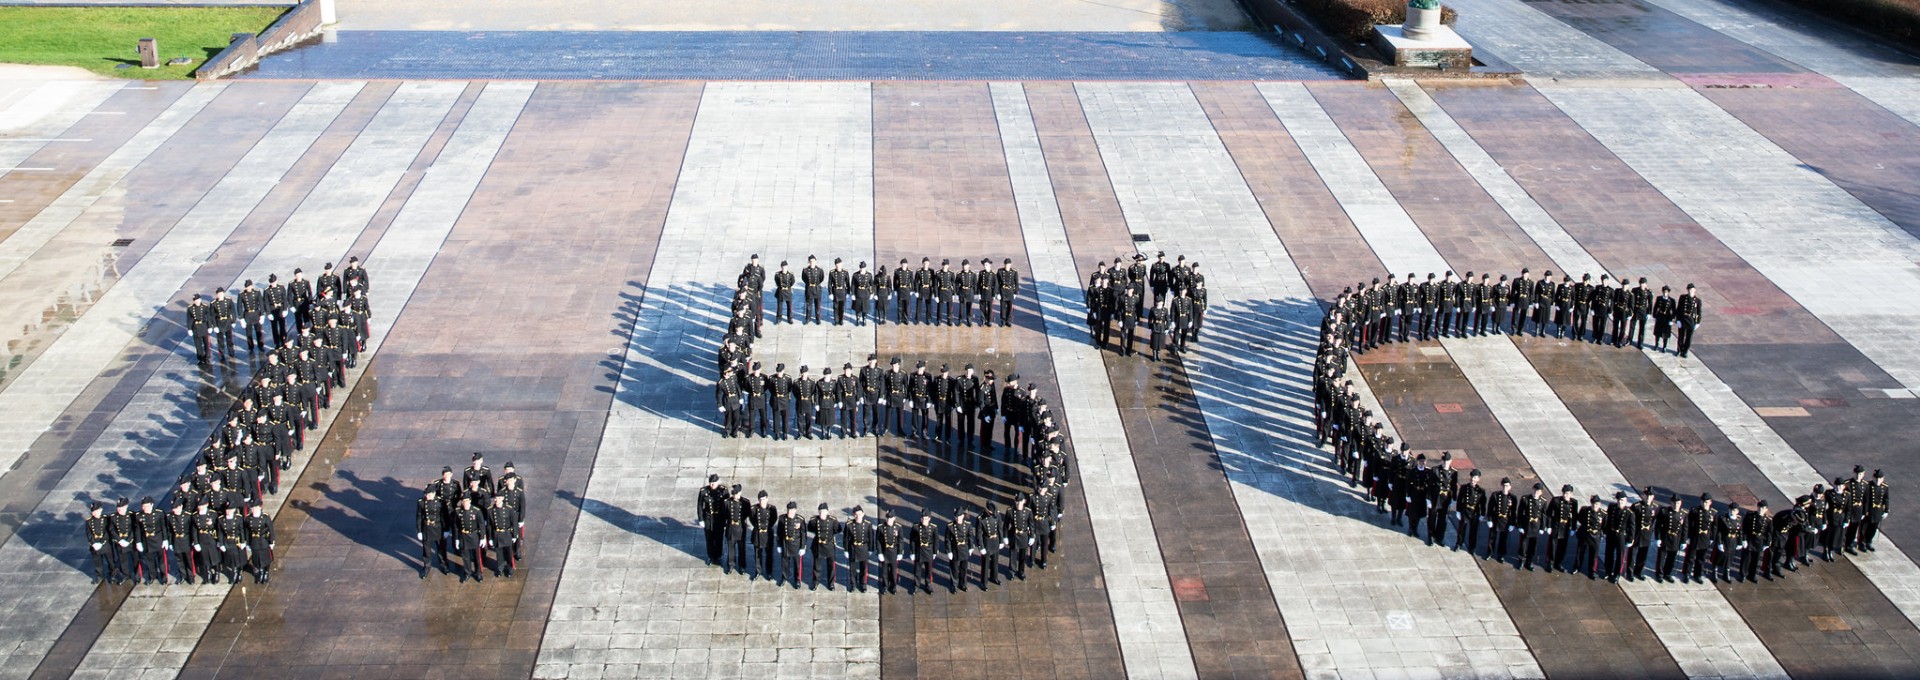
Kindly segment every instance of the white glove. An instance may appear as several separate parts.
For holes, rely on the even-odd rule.
[[[698,522],[698,526],[704,530],[705,526],[704,520],[702,520]]]
[[[129,541],[121,540],[116,543],[123,548],[130,546]]]
[[[442,538],[449,538],[452,536],[451,535],[450,531],[443,531],[442,536]]]
[[[726,412],[726,409],[723,407],[717,409],[719,412],[724,413]]]
[[[777,546],[776,549],[776,554],[783,554],[783,548]]]
[[[225,552],[226,548],[223,544],[217,547],[221,552]]]
[[[1461,517],[1459,512],[1455,511],[1455,512],[1451,513],[1453,518],[1458,521]]]
[[[803,549],[798,552],[797,558],[798,557],[805,557],[807,551]]]
[[[1488,520],[1484,522],[1489,529],[1493,526],[1492,521]]]
[[[841,552],[843,558],[850,558],[850,556],[847,551],[843,550]]]
[[[1028,541],[1028,545],[1031,546],[1035,544],[1035,539],[1031,538]]]
[[[999,547],[1003,550],[1008,547],[1008,541],[1003,539],[1001,542]]]
[[[946,559],[950,561],[954,559],[954,553],[950,552],[946,554]]]
[[[174,551],[174,547],[171,543],[163,544],[163,551],[167,551],[169,552]]]
[[[144,545],[143,543],[141,544],[137,544],[136,547],[137,551],[142,552],[144,552]]]
[[[424,541],[424,538],[422,533],[417,532],[416,535],[416,540],[419,540]]]
[[[200,544],[196,543],[193,546],[193,551],[198,552],[202,551]]]
[[[883,406],[887,404],[886,399],[882,398],[881,398],[877,400],[878,404]]]
[[[91,550],[98,551],[102,549],[104,545],[103,543],[91,543]]]

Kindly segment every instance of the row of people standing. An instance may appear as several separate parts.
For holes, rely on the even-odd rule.
[[[870,584],[886,594],[896,593],[904,570],[912,575],[908,590],[933,591],[936,563],[944,564],[948,592],[968,590],[970,583],[982,589],[1002,583],[1003,575],[1024,580],[1029,567],[1047,569],[1049,556],[1057,552],[1065,509],[1064,492],[1069,481],[1067,466],[1045,457],[1034,465],[1030,490],[1015,494],[1012,506],[1003,511],[992,502],[955,508],[950,521],[937,523],[931,512],[921,512],[917,523],[908,523],[889,509],[875,522],[857,505],[849,518],[835,514],[828,503],[820,503],[813,518],[800,514],[798,501],[789,501],[782,512],[763,489],[752,502],[743,496],[739,483],[727,488],[715,474],[698,493],[695,510],[705,537],[708,564],[782,585],[836,588],[842,560],[847,568],[846,585],[857,592],[867,592]]]
[[[269,274],[264,286],[256,287],[252,279],[245,280],[240,289],[230,292],[224,287],[215,289],[210,300],[195,292],[186,307],[187,322],[199,362],[208,363],[216,347],[223,360],[231,361],[234,355],[233,332],[238,329],[246,340],[250,358],[286,344],[289,338],[309,329],[317,329],[319,334],[350,333],[365,337],[369,332],[369,277],[357,257],[350,258],[346,267],[336,273],[332,262],[324,264],[321,274],[310,282],[303,277],[303,269],[295,268],[287,282],[281,283],[277,274]]]
[[[1516,567],[1532,570],[1537,561],[1548,569],[1585,572],[1590,578],[1680,580],[1773,578],[1811,563],[1811,550],[1822,546],[1827,562],[1840,551],[1871,550],[1890,503],[1890,487],[1878,469],[1868,481],[1863,467],[1855,466],[1853,479],[1836,478],[1831,488],[1819,484],[1777,514],[1762,500],[1749,512],[1732,503],[1722,513],[1704,492],[1693,508],[1678,493],[1662,504],[1649,486],[1632,502],[1624,492],[1615,493],[1611,503],[1594,494],[1583,505],[1571,484],[1563,486],[1558,497],[1549,497],[1544,483],[1535,483],[1530,494],[1516,493],[1510,479],[1501,479],[1498,490],[1488,491],[1474,469],[1463,484],[1450,453],[1443,453],[1431,468],[1426,454],[1413,454],[1407,441],[1396,444],[1372,411],[1363,407],[1352,381],[1344,380],[1347,363],[1341,336],[1330,334],[1323,339],[1314,377],[1316,446],[1331,446],[1332,465],[1351,486],[1359,487],[1392,527],[1405,525],[1410,536],[1418,536],[1424,524],[1428,545],[1447,545],[1447,530],[1455,531],[1452,548],[1479,551],[1483,559],[1513,560]]]
[[[785,364],[776,364],[772,371],[723,345],[715,403],[722,415],[724,436],[758,436],[776,439],[878,436],[887,432],[924,441],[943,450],[993,455],[1003,444],[1012,456],[1028,462],[1036,452],[1057,452],[1063,439],[1048,401],[1033,382],[1021,387],[1018,374],[1009,375],[1003,387],[992,369],[978,374],[972,364],[965,365],[957,375],[945,364],[933,373],[924,361],[916,361],[912,372],[902,370],[903,360],[894,357],[883,371],[872,353],[857,371],[851,363],[843,364],[838,377],[827,367],[816,377],[803,365],[797,375],[787,375]],[[1001,444],[993,440],[996,423],[1000,426]]]
[[[1537,282],[1525,268],[1513,281],[1503,274],[1496,280],[1484,272],[1476,279],[1472,271],[1457,279],[1451,270],[1438,277],[1430,272],[1423,281],[1410,272],[1403,281],[1393,275],[1347,288],[1336,299],[1324,324],[1341,326],[1346,347],[1363,352],[1387,342],[1442,337],[1498,333],[1546,335],[1623,346],[1629,343],[1642,349],[1651,321],[1656,349],[1666,350],[1670,340],[1677,355],[1688,357],[1694,333],[1702,320],[1704,304],[1691,282],[1677,299],[1667,285],[1654,292],[1644,276],[1631,283],[1624,277],[1585,274],[1577,281],[1565,274],[1556,282],[1550,269]]]
[[[1172,263],[1166,262],[1166,253],[1158,252],[1154,263],[1148,266],[1145,255],[1135,254],[1131,265],[1123,265],[1122,258],[1115,258],[1110,269],[1106,262],[1099,262],[1084,291],[1084,300],[1090,332],[1097,346],[1105,348],[1111,344],[1124,356],[1133,356],[1138,326],[1143,320],[1147,323],[1149,345],[1154,361],[1160,361],[1162,351],[1173,353],[1184,352],[1191,341],[1197,343],[1208,307],[1206,283],[1197,261],[1188,262],[1183,254]],[[1118,338],[1113,337],[1116,322],[1118,326]],[[1153,294],[1150,301],[1146,293],[1150,288]]]
[[[332,406],[332,390],[345,387],[345,371],[354,366],[369,331],[366,322],[368,276],[355,257],[347,270],[336,274],[328,264],[317,295],[295,273],[295,285],[279,287],[279,297],[290,303],[297,292],[306,303],[282,308],[292,319],[277,316],[269,323],[264,311],[257,320],[242,311],[249,328],[264,335],[262,325],[273,325],[274,345],[250,336],[254,373],[202,444],[191,470],[179,476],[165,512],[127,510],[124,497],[112,514],[93,506],[82,530],[94,565],[94,580],[143,584],[198,581],[210,585],[223,575],[235,583],[243,570],[251,570],[257,582],[268,582],[273,558],[271,521],[261,509],[266,497],[278,493],[282,472],[289,469],[295,451],[303,450],[307,432],[317,428],[323,410]],[[201,360],[206,362],[211,334],[220,330],[221,309],[238,305],[214,305],[195,295],[188,308],[189,325]],[[344,307],[329,302],[342,293],[357,301]],[[220,342],[224,356],[231,357],[231,339]],[[237,323],[223,327],[228,334]]]
[[[981,257],[977,271],[971,259],[963,259],[957,271],[946,258],[935,268],[930,257],[922,259],[918,270],[910,268],[909,259],[902,258],[893,271],[882,265],[872,272],[864,260],[849,272],[842,258],[834,258],[831,269],[822,268],[814,255],[808,255],[805,266],[797,273],[783,260],[770,278],[755,253],[737,279],[732,317],[750,325],[752,337],[760,337],[764,318],[763,295],[771,282],[775,303],[774,321],[793,323],[796,287],[801,295],[801,323],[823,323],[823,303],[831,299],[833,325],[847,323],[850,305],[854,325],[885,320],[890,309],[897,324],[1010,326],[1022,280],[1011,258],[1003,258],[1000,267],[994,269],[989,258]]]
[[[474,453],[456,481],[452,467],[443,467],[439,478],[427,484],[416,504],[415,522],[416,538],[421,548],[420,578],[425,579],[436,569],[443,574],[452,574],[454,555],[460,559],[460,582],[472,578],[477,584],[488,571],[497,577],[512,578],[519,562],[524,559],[526,508],[525,482],[511,461],[506,463],[497,479],[479,451]]]

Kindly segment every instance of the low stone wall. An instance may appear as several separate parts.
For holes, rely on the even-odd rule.
[[[204,64],[194,73],[197,80],[215,80],[249,68],[264,56],[287,49],[318,36],[324,24],[325,9],[321,5],[329,0],[303,0],[259,34],[235,34],[229,46]]]

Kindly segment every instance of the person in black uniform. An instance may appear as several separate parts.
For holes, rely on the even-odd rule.
[[[990,368],[985,373],[979,388],[978,407],[977,414],[980,419],[977,446],[977,451],[983,454],[991,453],[993,445],[994,422],[999,413],[999,386],[994,372]]]
[[[1541,536],[1547,533],[1549,519],[1546,512],[1549,500],[1545,495],[1543,484],[1535,482],[1531,495],[1519,497],[1515,505],[1514,525],[1521,534],[1519,544],[1521,555],[1519,566],[1529,571],[1533,570]]]
[[[793,290],[795,283],[795,275],[789,271],[789,263],[783,260],[773,277],[776,302],[776,311],[775,318],[776,322],[783,320],[787,323],[793,323]]]
[[[853,295],[853,308],[855,325],[865,326],[868,320],[875,287],[873,274],[867,271],[867,265],[866,261],[860,261],[851,279],[851,288]]]
[[[973,310],[978,284],[979,275],[971,270],[971,260],[963,259],[961,269],[956,278],[956,300],[958,321],[968,326],[973,326]],[[983,268],[988,266],[983,260]]]
[[[851,588],[863,593],[867,593],[872,559],[872,547],[874,543],[874,525],[867,518],[862,507],[855,506],[852,519],[843,524],[841,541],[843,548],[843,555],[849,560]]]
[[[923,592],[932,593],[932,571],[933,563],[937,558],[940,541],[938,527],[932,524],[932,515],[922,513],[918,524],[913,527],[909,534],[909,559],[913,562],[917,585]]]
[[[1599,578],[1602,573],[1601,543],[1607,532],[1608,511],[1597,494],[1590,497],[1588,506],[1580,511],[1577,521],[1578,545],[1575,557],[1575,566],[1571,571],[1578,573],[1584,571],[1590,580]]]
[[[916,362],[916,369],[908,378],[907,406],[912,413],[912,431],[914,439],[925,439],[928,428],[928,413],[932,389],[932,377],[926,373],[925,360]]]
[[[1035,539],[1035,516],[1033,511],[1028,505],[1028,497],[1024,492],[1016,496],[1014,506],[1007,510],[1005,518],[1006,534],[1014,553],[1013,558],[1014,575],[1024,581],[1027,568],[1033,564]]]
[[[929,398],[929,407],[932,413],[932,424],[935,440],[943,451],[951,438],[954,408],[952,377],[948,366],[944,364],[940,366],[939,374],[930,381]]]
[[[262,507],[257,504],[249,507],[249,513],[243,522],[249,566],[253,572],[256,584],[268,583],[273,562],[275,542],[272,520],[264,515]]]
[[[1167,349],[1169,333],[1173,330],[1172,320],[1169,318],[1171,313],[1165,301],[1157,301],[1149,318],[1150,330],[1150,344],[1153,360],[1157,362],[1161,360],[1161,353],[1163,349]]]
[[[1626,572],[1628,580],[1639,580],[1646,571],[1650,559],[1654,554],[1659,510],[1651,487],[1642,488],[1640,498],[1632,505],[1634,534],[1632,555]]]
[[[1703,493],[1700,497],[1700,505],[1687,513],[1687,529],[1686,556],[1682,571],[1683,580],[1689,577],[1697,583],[1704,582],[1703,575],[1712,573],[1711,563],[1717,543],[1718,514],[1713,510],[1711,494]]]
[[[1518,500],[1512,492],[1512,485],[1509,478],[1502,478],[1499,490],[1490,495],[1487,504],[1485,524],[1489,532],[1487,544],[1487,551],[1483,558],[1504,562],[1509,551],[1509,538],[1514,526],[1513,519]]]
[[[463,583],[469,576],[477,581],[481,580],[484,567],[483,550],[485,546],[486,520],[480,509],[474,505],[472,496],[463,495],[458,500],[450,525],[454,532],[455,546],[463,562]]]
[[[748,517],[751,530],[751,538],[756,555],[753,561],[756,568],[756,578],[774,579],[780,511],[770,502],[768,492],[760,490],[755,503],[749,509]]]
[[[901,369],[901,361],[897,356],[890,360],[889,370],[885,374],[885,391],[883,405],[887,410],[882,422],[882,431],[886,430],[890,424],[896,436],[906,436],[908,424],[908,391],[911,381],[910,376]]]
[[[208,363],[212,348],[211,334],[215,324],[215,319],[212,305],[204,301],[199,293],[194,293],[186,307],[189,329],[195,345],[197,361],[202,364]]]
[[[1481,472],[1476,469],[1470,472],[1469,481],[1459,487],[1455,495],[1454,517],[1459,524],[1459,530],[1452,548],[1457,551],[1464,544],[1471,553],[1479,543],[1479,538],[1488,498],[1487,492],[1480,484]]]
[[[801,281],[804,286],[805,304],[804,321],[816,324],[820,323],[822,287],[826,279],[826,272],[818,265],[815,256],[809,255],[807,259],[807,265],[801,270]]]
[[[203,495],[196,502],[196,511],[192,518],[193,534],[195,542],[194,548],[202,585],[219,583],[219,575],[223,568],[222,547],[219,524],[220,517],[212,511],[208,497]],[[219,480],[215,479],[213,483],[217,485]]]
[[[809,549],[813,550],[811,577],[809,583],[810,590],[823,581],[829,591],[834,590],[837,579],[836,561],[834,554],[840,531],[840,521],[829,514],[829,504],[821,503],[818,507],[817,516],[808,520],[806,525],[807,535],[810,540]]]
[[[1046,547],[1053,542],[1056,508],[1059,499],[1055,490],[1048,481],[1042,480],[1031,494],[1031,502],[1033,534],[1032,539],[1033,547],[1031,551],[1035,565],[1042,569],[1046,569],[1049,552]]]
[[[1171,266],[1165,259],[1164,251],[1157,253],[1155,262],[1149,267],[1148,282],[1153,291],[1155,302],[1167,299],[1167,293],[1169,286],[1169,273]]]
[[[916,278],[914,272],[910,269],[908,260],[903,258],[896,269],[891,273],[891,285],[893,289],[896,314],[896,323],[907,324],[911,316],[911,312],[914,308],[913,296]]]
[[[873,319],[876,324],[884,320],[887,314],[887,310],[891,308],[891,301],[894,290],[892,285],[893,275],[884,264],[879,264],[872,280],[874,299],[872,308]]]
[[[1004,327],[1011,326],[1013,306],[1020,289],[1020,277],[1010,258],[1005,258],[1001,269],[996,272],[996,277],[999,288],[996,298],[1000,306],[1000,325]]]
[[[1729,582],[1739,580],[1742,574],[1737,565],[1737,557],[1745,545],[1745,521],[1738,504],[1730,504],[1727,514],[1718,517],[1716,531],[1719,541],[1715,567],[1719,580]]]
[[[842,258],[835,258],[832,269],[827,276],[827,284],[828,292],[833,301],[834,317],[833,325],[842,325],[844,320],[846,307],[848,298],[852,291],[851,274],[845,270]]]
[[[266,306],[266,319],[275,348],[285,344],[288,337],[286,326],[288,307],[288,297],[286,287],[278,282],[277,274],[268,274],[267,285],[263,292]]]
[[[1121,352],[1123,356],[1131,356],[1135,353],[1133,348],[1137,333],[1137,328],[1139,316],[1136,310],[1139,302],[1130,287],[1122,287],[1119,291],[1117,299],[1113,303],[1115,311],[1119,317],[1121,338],[1119,342]]]
[[[981,586],[984,590],[988,583],[999,585],[1001,581],[1000,573],[1002,557],[1008,545],[1006,519],[990,501],[980,512],[975,550],[980,562]]]
[[[856,437],[859,433],[858,416],[860,395],[860,384],[850,362],[843,362],[841,376],[833,384],[832,388],[842,439]],[[830,369],[823,369],[823,374],[830,375]],[[829,376],[822,380],[833,380]]]
[[[1658,549],[1659,560],[1656,576],[1658,581],[1673,582],[1673,570],[1677,557],[1686,550],[1689,533],[1687,524],[1688,514],[1684,507],[1684,499],[1676,494],[1670,506],[1661,507],[1656,514],[1655,531],[1655,542]]]
[[[1873,543],[1888,512],[1890,504],[1890,488],[1882,470],[1877,469],[1872,472],[1872,481],[1864,487],[1863,502],[1865,513],[1862,520],[1857,542],[1858,548],[1867,551],[1876,551]]]
[[[1642,276],[1629,293],[1629,304],[1630,316],[1628,322],[1628,333],[1637,349],[1643,349],[1646,332],[1646,321],[1651,312],[1654,298],[1653,292],[1647,286],[1648,280]]]
[[[150,585],[158,581],[163,581],[168,571],[165,564],[165,551],[168,543],[164,515],[156,510],[154,499],[149,496],[142,499],[139,511],[132,513],[135,533],[134,550],[138,558],[137,583]]]
[[[1563,484],[1559,498],[1551,499],[1546,510],[1548,517],[1548,552],[1545,559],[1548,564],[1548,572],[1567,570],[1567,542],[1573,538],[1580,519],[1580,499],[1572,497],[1572,484]]]
[[[166,537],[166,560],[170,569],[177,568],[179,584],[193,584],[198,578],[194,560],[193,517],[184,511],[191,501],[189,497],[176,495],[171,501],[164,517]],[[162,583],[173,582],[168,575],[163,574]]]
[[[303,269],[295,268],[287,285],[287,291],[289,306],[293,314],[295,334],[300,330],[312,327],[312,305],[315,298],[314,289],[311,282],[302,277]]]
[[[134,580],[138,571],[138,550],[135,546],[139,538],[137,524],[129,509],[129,502],[124,496],[117,500],[115,510],[107,519],[110,540],[109,548],[113,555],[114,575],[112,581],[117,584],[124,580]]]
[[[873,543],[879,565],[880,587],[890,594],[897,593],[900,563],[905,561],[905,549],[908,538],[907,528],[898,523],[897,519],[889,509],[883,512],[883,522],[873,531]]]
[[[950,395],[957,420],[955,434],[950,439],[950,444],[956,456],[971,449],[977,422],[977,416],[980,405],[981,384],[972,364],[968,363],[963,368],[964,373],[951,379]]]
[[[216,289],[211,306],[214,316],[214,328],[223,361],[230,361],[233,357],[233,328],[239,321],[237,301],[227,296],[226,288],[221,287]]]
[[[1684,294],[1677,300],[1679,327],[1677,332],[1675,349],[1680,357],[1688,357],[1694,333],[1701,321],[1704,307],[1702,299],[1698,296],[1694,285],[1689,283]]]
[[[797,513],[798,503],[790,501],[786,506],[785,514],[779,518],[774,538],[777,543],[776,552],[782,556],[783,562],[780,573],[780,579],[787,581],[796,589],[800,586],[802,574],[802,566],[807,544],[807,520]]]
[[[96,584],[107,579],[116,585],[119,581],[117,570],[114,564],[113,551],[108,547],[114,543],[110,531],[108,518],[104,516],[102,504],[96,501],[89,504],[89,516],[85,519],[83,528],[88,545],[93,568],[91,583]]]
[[[450,536],[448,531],[443,527],[444,506],[438,497],[436,488],[430,485],[426,489],[422,498],[416,502],[416,539],[421,542],[422,558],[420,578],[424,580],[435,565],[435,556],[438,556],[439,571],[444,574],[449,572],[447,557],[447,540]]]
[[[955,519],[946,526],[945,531],[946,560],[949,572],[949,592],[956,590],[964,592],[968,589],[968,569],[973,558],[974,544],[978,537],[976,525],[969,516],[965,507],[956,510]]]
[[[1747,515],[1742,526],[1744,537],[1744,550],[1742,558],[1745,581],[1756,582],[1758,577],[1764,575],[1771,581],[1773,577],[1771,566],[1775,558],[1773,540],[1775,536],[1774,517],[1766,500],[1758,501],[1755,511]]]
[[[706,485],[699,490],[696,501],[696,516],[705,536],[707,556],[707,564],[711,566],[722,562],[722,546],[724,523],[723,505],[725,497],[721,489],[719,475],[710,473]]]
[[[1606,543],[1605,548],[1607,577],[1610,582],[1617,582],[1620,576],[1628,572],[1636,536],[1635,514],[1624,492],[1615,492],[1615,503],[1608,508],[1605,527],[1606,531]]]
[[[878,366],[877,355],[869,354],[866,363],[858,372],[860,396],[857,404],[861,410],[858,420],[862,436],[879,436],[883,429],[883,402],[886,391],[886,373]]]
[[[266,343],[267,335],[264,327],[267,307],[264,293],[255,287],[250,279],[244,281],[243,287],[237,296],[237,302],[240,312],[241,324],[247,337],[250,357],[258,358],[259,352],[273,348]]]
[[[791,423],[793,395],[795,387],[793,379],[786,375],[784,363],[777,363],[773,375],[767,378],[766,385],[771,411],[772,436],[776,440],[785,440],[792,429]]]
[[[1453,497],[1459,485],[1458,471],[1452,468],[1452,457],[1450,452],[1443,452],[1439,465],[1430,471],[1430,478],[1424,485],[1428,498],[1426,505],[1427,545],[1444,544],[1447,530],[1447,514],[1453,509]],[[1351,479],[1357,476],[1359,471],[1355,470]]]
[[[739,381],[730,365],[722,371],[720,379],[716,382],[716,396],[717,406],[722,414],[724,436],[729,439],[741,435],[746,428],[744,406]]]
[[[222,556],[222,568],[229,582],[238,583],[240,574],[247,561],[246,549],[247,541],[245,521],[239,514],[237,506],[229,505],[223,509],[222,516],[218,519],[219,551]]]
[[[750,559],[747,542],[751,510],[751,505],[741,494],[742,486],[734,483],[730,488],[726,497],[722,500],[721,508],[724,524],[724,549],[723,572],[730,573],[735,571],[746,573]]]
[[[1662,286],[1659,295],[1654,299],[1651,311],[1656,350],[1666,351],[1672,335],[1674,321],[1677,314],[1677,301],[1672,297],[1670,287]]]

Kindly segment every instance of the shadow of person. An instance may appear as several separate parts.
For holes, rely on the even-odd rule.
[[[556,497],[573,505],[581,511],[590,514],[623,530],[643,536],[703,560],[705,556],[704,534],[698,526],[674,517],[657,517],[635,514],[619,507],[595,500],[585,498],[571,491],[562,489],[555,492]]]
[[[420,567],[418,543],[413,540],[414,501],[421,495],[393,476],[374,480],[361,478],[352,470],[338,470],[336,476],[345,483],[330,481],[315,482],[310,487],[320,492],[328,503],[323,505],[299,500],[292,501],[292,505],[338,534],[412,567]]]

